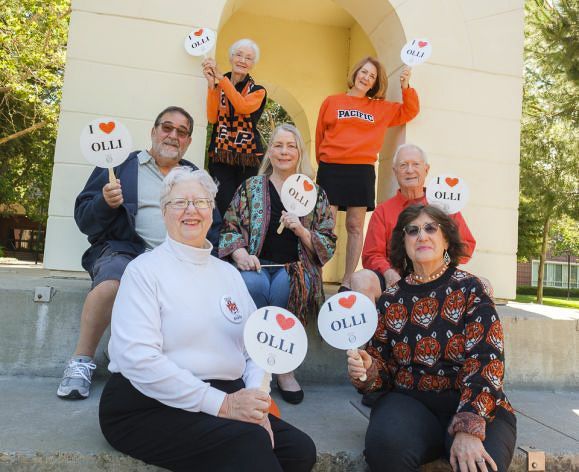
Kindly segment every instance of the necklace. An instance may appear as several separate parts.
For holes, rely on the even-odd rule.
[[[443,264],[442,268],[437,272],[428,276],[421,276],[413,272],[409,276],[417,283],[425,283],[436,279],[443,275],[446,270],[447,270],[448,266],[447,264]]]

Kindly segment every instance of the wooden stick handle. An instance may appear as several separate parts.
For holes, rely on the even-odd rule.
[[[283,222],[282,224],[281,222],[277,230],[277,234],[281,234],[284,228]]]
[[[364,374],[360,377],[359,376],[359,380],[363,382],[367,380],[367,376],[368,375]],[[356,353],[358,354],[358,358],[362,359],[361,358],[361,357],[359,353],[358,349],[356,349]]]
[[[259,388],[259,390],[269,394],[271,390],[270,387],[271,380],[272,378],[271,373],[267,372],[265,372],[262,381],[261,385]]]
[[[109,183],[113,184],[116,183],[116,178],[114,173],[114,169],[112,168],[108,168],[109,178]]]

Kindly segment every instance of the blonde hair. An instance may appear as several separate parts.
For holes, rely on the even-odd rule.
[[[365,57],[355,64],[348,78],[348,87],[351,89],[354,85],[356,76],[360,70],[365,64],[370,63],[376,67],[377,71],[377,77],[374,86],[365,94],[370,98],[383,100],[385,97],[388,85],[388,79],[383,65],[375,58],[371,56]]]
[[[272,175],[273,169],[269,155],[270,155],[272,146],[279,132],[284,131],[289,132],[293,134],[296,142],[299,158],[296,168],[296,173],[304,174],[313,179],[313,173],[303,139],[300,132],[294,125],[288,123],[284,123],[277,126],[273,131],[270,138],[269,143],[258,172],[259,175]]]

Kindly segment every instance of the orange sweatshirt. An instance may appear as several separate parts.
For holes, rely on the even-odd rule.
[[[387,128],[404,124],[413,119],[419,113],[419,101],[415,89],[411,88],[402,89],[403,103],[371,99],[367,97],[355,97],[344,94],[331,96],[325,99],[320,108],[316,131],[316,158],[318,162],[337,164],[374,164],[377,159],[377,155],[382,145]]]

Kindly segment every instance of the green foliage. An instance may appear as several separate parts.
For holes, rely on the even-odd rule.
[[[70,0],[52,0],[48,2],[37,0],[0,0],[0,140],[4,141],[0,146],[0,202],[8,204],[19,203],[23,205],[29,218],[45,221],[49,194],[65,60],[70,4]]]
[[[521,135],[519,239],[519,259],[527,259],[542,252],[541,242],[545,229],[564,214],[577,221],[579,215],[579,177],[578,116],[577,99],[578,95],[577,52],[577,0],[557,0],[552,4],[542,0],[526,0],[524,95]]]
[[[267,101],[266,106],[258,124],[258,129],[263,139],[266,146],[270,139],[272,133],[275,127],[283,123],[287,123],[294,124],[290,116],[282,106],[276,102],[268,98]]]
[[[564,255],[568,254],[575,255],[579,255],[579,222],[567,215],[564,215],[556,221],[551,229],[551,234],[550,238],[551,244],[551,251],[553,255]]]
[[[544,295],[552,297],[567,297],[567,288],[549,287],[544,287]],[[518,286],[515,292],[519,295],[535,295],[538,287],[526,286]],[[574,288],[570,289],[570,298],[579,298],[579,289]]]

